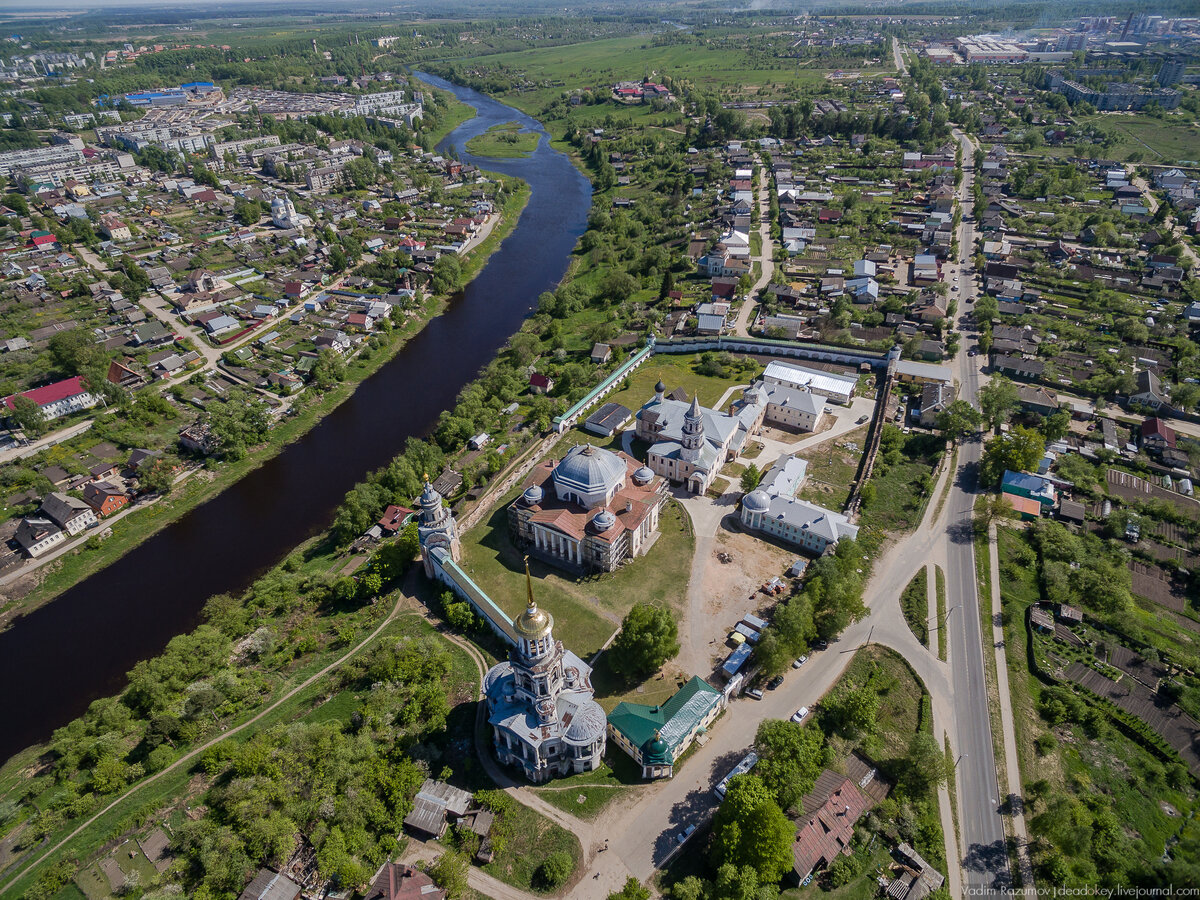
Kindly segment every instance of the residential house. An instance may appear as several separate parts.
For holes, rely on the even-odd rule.
[[[264,867],[239,896],[238,900],[299,900],[302,890],[302,886],[286,876]]]
[[[98,522],[95,510],[85,501],[61,492],[52,492],[43,499],[41,512],[71,536],[75,536]]]
[[[1174,430],[1161,419],[1155,417],[1146,419],[1141,425],[1141,438],[1143,448],[1149,452],[1160,453],[1167,449],[1176,447],[1176,435]]]
[[[99,402],[99,398],[86,389],[80,376],[67,379],[24,392],[20,395],[34,402],[39,408],[45,420],[50,421],[72,413],[91,408]],[[15,399],[17,395],[10,395],[2,400],[9,410],[15,409]]]
[[[1145,369],[1137,372],[1135,390],[1130,396],[1130,401],[1138,403],[1156,410],[1169,403],[1158,375],[1149,369]]]
[[[399,863],[387,862],[377,873],[370,887],[364,896],[364,900],[445,900],[447,892],[435,884],[428,874],[413,866]]]
[[[37,558],[58,544],[66,540],[66,533],[48,518],[31,516],[23,519],[18,527],[14,538],[30,558]]]
[[[535,394],[545,394],[552,390],[555,382],[547,375],[535,372],[529,375],[529,384],[531,392]]]
[[[94,509],[99,518],[104,518],[126,506],[130,499],[125,491],[106,481],[99,481],[86,484],[83,489],[84,500]]]
[[[827,867],[840,855],[850,855],[855,825],[869,806],[868,799],[847,776],[825,769],[817,779],[811,792],[803,798],[799,807],[805,811],[803,818],[798,821],[796,837],[792,850],[795,877],[801,882],[816,869]]]

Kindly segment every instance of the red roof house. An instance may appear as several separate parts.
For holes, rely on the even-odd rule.
[[[365,896],[365,900],[445,900],[446,891],[437,887],[428,875],[412,866],[403,864],[388,862],[380,871]]]
[[[534,373],[530,375],[529,382],[531,389],[536,393],[545,393],[552,389],[553,385],[553,380],[547,376],[541,373]]]
[[[1176,435],[1173,429],[1156,416],[1145,420],[1142,424],[1141,431],[1143,448],[1160,450],[1176,446]]]
[[[33,231],[30,236],[30,243],[35,247],[54,246],[57,242],[57,238],[51,233],[44,231]]]
[[[75,377],[23,392],[21,395],[31,400],[43,409],[78,396],[89,393],[82,383],[82,376]],[[2,400],[10,410],[15,409],[15,395],[10,395]]]
[[[394,505],[389,505],[378,523],[382,530],[388,534],[396,534],[403,526],[408,517],[413,514],[413,510],[402,506]]]
[[[848,777],[826,769],[818,778],[811,793],[803,799],[801,808],[809,811],[798,823],[797,836],[793,847],[794,869],[801,881],[817,867],[830,865],[839,854],[849,855],[854,832],[854,825],[869,805],[867,799],[854,783]]]

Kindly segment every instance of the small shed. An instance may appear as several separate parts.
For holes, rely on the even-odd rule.
[[[610,359],[612,354],[610,346],[604,343],[595,343],[592,349],[590,358],[593,363],[600,365],[607,363]]]
[[[473,799],[470,794],[443,782],[427,779],[414,799],[413,808],[404,821],[404,826],[421,839],[437,839],[443,835],[449,818],[458,819],[466,814]]]
[[[1075,524],[1080,525],[1084,524],[1086,511],[1084,504],[1077,501],[1063,499],[1060,503],[1058,516],[1061,520]]]
[[[1030,620],[1035,630],[1041,633],[1048,633],[1052,634],[1054,631],[1054,622],[1053,615],[1046,609],[1040,606],[1035,605],[1030,610]]]

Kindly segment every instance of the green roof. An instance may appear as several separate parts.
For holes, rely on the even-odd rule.
[[[697,676],[693,678],[661,706],[650,706],[625,702],[620,702],[608,716],[609,724],[636,747],[641,748],[657,734],[675,755],[684,740],[720,700],[721,692]]]

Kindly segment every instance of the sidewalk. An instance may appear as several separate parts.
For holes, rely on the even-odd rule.
[[[988,542],[990,583],[992,602],[991,614],[1002,730],[1004,743],[1007,792],[1010,799],[1020,798],[1011,815],[1014,834],[1016,838],[1018,863],[1022,885],[1027,893],[1034,885],[1033,870],[1028,847],[1029,842],[1023,807],[1023,793],[1018,760],[1006,658],[1005,638],[1000,613],[1000,576],[999,571],[997,526],[993,523],[989,528]]]

